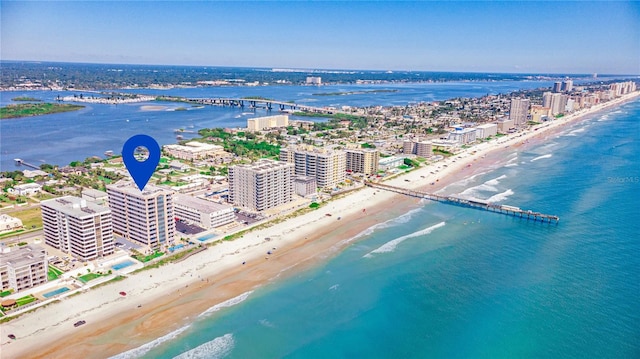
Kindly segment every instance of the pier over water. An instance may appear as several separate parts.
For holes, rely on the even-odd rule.
[[[421,191],[411,190],[399,187],[379,183],[369,182],[364,182],[367,186],[419,198],[423,198],[438,202],[467,207],[485,210],[501,214],[508,215],[534,221],[539,221],[542,223],[559,223],[559,217],[555,215],[544,214],[530,210],[524,210],[517,207],[507,205],[495,204],[480,200],[473,200],[465,199],[453,196],[444,196]]]

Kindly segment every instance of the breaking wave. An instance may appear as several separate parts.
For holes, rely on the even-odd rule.
[[[434,230],[441,227],[445,226],[445,222],[441,222],[434,225],[407,235],[402,236],[392,240],[384,244],[378,248],[364,255],[364,257],[371,257],[372,254],[381,253],[393,252],[398,245],[407,239],[429,234]]]
[[[231,352],[235,344],[235,341],[232,334],[229,333],[205,343],[195,348],[174,357],[174,359],[207,359],[222,358]]]
[[[530,160],[530,162],[534,162],[538,160],[552,157],[552,154],[548,154],[540,156],[539,156]]]
[[[240,295],[217,304],[209,308],[205,311],[201,313],[198,317],[206,316],[212,313],[220,310],[223,308],[230,307],[238,304],[246,300],[253,291],[248,291]]]
[[[191,325],[186,325],[172,332],[154,340],[141,346],[127,351],[111,357],[110,359],[129,359],[138,358],[142,356],[147,353],[154,348],[166,342],[176,338],[179,335],[188,329]]]

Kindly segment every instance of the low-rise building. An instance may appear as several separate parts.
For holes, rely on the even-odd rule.
[[[392,157],[381,158],[379,161],[379,169],[382,170],[386,171],[391,169],[396,168],[404,164],[404,159],[407,157],[394,156],[390,156]]]
[[[36,194],[41,192],[43,186],[37,183],[25,183],[27,184],[23,184],[17,185],[12,188],[8,189],[8,192],[12,194],[23,196],[28,196]]]
[[[175,158],[191,161],[222,156],[225,154],[224,148],[222,146],[216,145],[193,141],[189,141],[183,145],[167,145],[163,146],[164,152]]]
[[[304,197],[311,195],[315,195],[317,192],[317,182],[315,178],[311,176],[304,176],[300,175],[294,177],[294,190],[297,195]]]
[[[13,289],[16,293],[48,282],[48,264],[46,251],[41,247],[33,245],[24,245],[26,246],[13,247],[8,251],[3,251],[0,255],[0,280],[3,290]]]
[[[247,127],[249,131],[259,131],[271,128],[287,127],[289,123],[289,119],[288,115],[276,115],[272,116],[260,117],[249,119],[247,121]]]
[[[185,220],[206,229],[210,229],[228,224],[235,220],[235,214],[232,206],[217,203],[191,196],[177,193],[174,197],[174,211],[177,218],[181,220]]]
[[[1,214],[0,217],[0,233],[5,232],[7,232],[22,228],[24,226],[23,225],[22,221],[18,218],[10,216],[7,214]]]

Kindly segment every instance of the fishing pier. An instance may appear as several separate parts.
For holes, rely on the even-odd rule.
[[[372,187],[418,198],[423,198],[438,202],[454,205],[479,209],[534,221],[538,221],[542,223],[559,223],[559,217],[555,215],[544,214],[530,210],[524,210],[517,207],[507,205],[495,204],[480,200],[473,200],[465,199],[453,196],[444,196],[421,191],[412,190],[384,184],[371,182],[365,182],[365,185]]]

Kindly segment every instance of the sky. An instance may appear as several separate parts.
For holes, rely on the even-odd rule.
[[[391,70],[544,73],[640,74],[640,2],[630,1],[597,2],[587,1],[559,2],[484,2],[409,2],[389,1],[367,2],[260,2],[166,1],[0,1],[0,59],[74,62],[256,67],[277,68]]]

